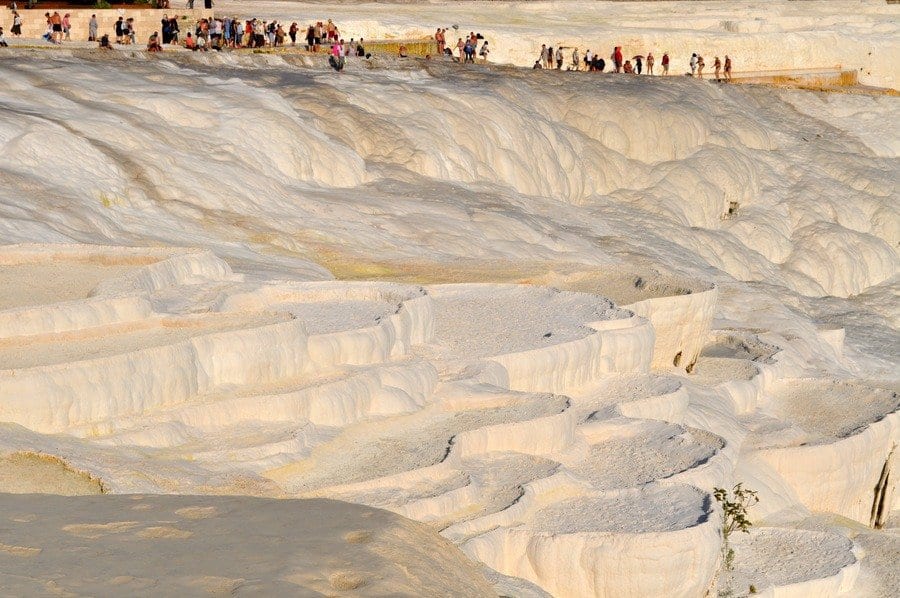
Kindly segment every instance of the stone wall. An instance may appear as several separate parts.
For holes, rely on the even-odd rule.
[[[184,8],[177,8],[165,10],[147,9],[95,9],[88,7],[83,9],[58,9],[61,15],[69,14],[72,25],[71,36],[72,41],[86,41],[88,36],[88,24],[92,14],[96,14],[99,24],[99,35],[106,33],[114,39],[114,25],[119,16],[134,19],[138,43],[145,43],[150,34],[161,29],[161,20],[163,15],[178,16],[182,35],[188,30],[188,23],[193,25],[199,18],[211,16],[213,11],[209,9],[201,9],[188,10]],[[22,38],[40,38],[46,30],[46,12],[52,12],[56,9],[40,8],[29,10],[17,10],[23,20]],[[13,20],[13,12],[5,7],[0,10],[0,24],[9,38],[10,32]]]

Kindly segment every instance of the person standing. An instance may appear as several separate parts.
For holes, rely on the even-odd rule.
[[[172,16],[169,21],[169,33],[170,39],[169,43],[173,45],[179,44],[179,38],[180,28],[179,28],[177,16]]]
[[[730,82],[732,79],[732,62],[729,56],[725,55],[724,67],[725,77],[726,81]]]
[[[585,71],[589,71],[593,60],[593,54],[588,48],[585,53],[584,58]]]
[[[71,28],[70,13],[66,13],[62,20],[62,27],[65,41],[71,41],[70,32]]]
[[[663,74],[664,76],[668,75],[669,71],[669,64],[670,60],[667,52],[663,54],[662,60]]]
[[[722,65],[722,64],[718,56],[716,56],[714,60],[715,81],[716,79],[717,83],[720,79],[720,73]]]
[[[549,62],[549,52],[546,44],[542,44],[541,49],[540,56],[540,60],[541,64],[544,69],[548,68]]]
[[[619,73],[623,67],[624,62],[623,58],[622,47],[618,46],[614,48],[613,58],[615,66],[615,72]]]
[[[98,22],[96,16],[96,14],[92,14],[88,26],[88,41],[94,42],[97,41],[98,29]]]
[[[297,22],[292,22],[288,32],[291,40],[291,45],[294,46],[296,45],[296,40],[299,29]]]
[[[654,64],[655,60],[652,52],[649,52],[646,61],[647,70],[647,74],[651,76],[654,75]]]
[[[55,12],[50,16],[50,22],[52,30],[52,41],[57,44],[61,44],[63,27],[62,24],[62,18],[57,11],[53,11]]]
[[[702,56],[698,54],[697,59],[697,70],[698,76],[701,80],[703,77],[703,70],[705,66],[705,62]]]
[[[563,65],[564,59],[561,47],[557,47],[555,58],[556,60],[556,64],[557,70],[561,70]]]
[[[572,70],[578,70],[580,63],[580,58],[578,48],[574,48],[572,55]]]
[[[161,42],[163,44],[170,44],[171,38],[170,31],[171,27],[169,18],[167,14],[164,14],[160,22],[161,26],[161,33],[162,37]]]
[[[6,40],[4,34],[3,29],[4,28],[0,27],[0,47],[8,47],[8,44]]]
[[[225,47],[233,47],[233,20],[229,17],[225,17],[222,21],[222,38],[224,42]]]
[[[13,11],[13,21],[11,29],[11,34],[17,37],[21,36],[22,19],[18,12]]]
[[[458,51],[459,57],[459,61],[461,64],[464,60],[464,54],[465,44],[460,36],[456,45]]]
[[[641,56],[636,56],[635,59],[635,64],[634,69],[636,74],[639,75],[642,73],[643,64]]]
[[[696,73],[699,62],[698,54],[693,53],[689,63],[690,64],[691,74],[693,77]]]
[[[122,44],[125,33],[125,26],[124,17],[120,16],[119,17],[115,24],[114,29],[116,39],[114,43]]]
[[[474,62],[474,56],[475,50],[472,44],[471,38],[466,40],[464,48],[465,56],[465,63]]]

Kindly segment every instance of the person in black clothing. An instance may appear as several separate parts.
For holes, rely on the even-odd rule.
[[[125,25],[124,21],[124,17],[120,16],[116,22],[114,28],[116,39],[116,43],[121,44],[124,36],[125,35],[124,31]]]

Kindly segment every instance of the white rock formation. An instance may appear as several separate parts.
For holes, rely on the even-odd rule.
[[[429,525],[487,569],[496,590],[519,595],[700,596],[726,581],[720,568],[720,513],[711,494],[740,481],[760,491],[753,534],[736,538],[737,569],[729,579],[743,593],[752,583],[765,596],[892,594],[890,533],[898,508],[897,214],[895,97],[859,95],[851,99],[670,77],[668,80],[376,60],[353,62],[337,77],[308,56],[171,52],[151,60],[122,60],[80,51],[15,57],[0,64],[0,491],[161,495],[139,499],[0,498],[11,509],[35,511],[0,534],[0,560],[24,559],[32,577],[12,579],[13,594],[43,589],[106,593],[108,580],[79,577],[78,588],[44,586],[40,571],[71,571],[73,551],[100,543],[153,558],[135,579],[119,579],[126,592],[165,583],[172,593],[235,589],[248,578],[197,568],[164,579],[156,566],[208,548],[183,541],[203,532],[171,506],[230,506],[222,523],[284,535],[295,501],[277,502],[278,518],[248,499],[174,498],[171,494],[344,499],[351,517],[377,507]],[[545,17],[554,11],[569,15],[566,34],[552,43],[578,43],[609,37],[596,12],[613,10],[630,52],[664,40],[652,24],[665,22],[679,57],[696,44],[721,44],[745,66],[775,39],[791,42],[777,67],[834,59],[841,53],[867,71],[864,80],[893,86],[898,62],[891,8],[867,3],[748,8],[745,20],[728,4],[528,3],[517,8],[523,23],[504,23],[496,6],[474,16],[468,5],[329,7],[345,31],[415,33],[429,16],[480,29],[498,42],[496,57],[515,62],[529,57],[540,37],[561,34]],[[409,565],[420,586],[387,563],[414,557],[403,547],[360,556],[384,576],[279,571],[266,560],[265,586],[280,594],[308,590],[476,595],[487,590],[471,565],[420,527],[383,514],[403,530],[399,543],[422,542],[453,563],[446,571],[433,566],[432,553]],[[272,553],[267,543],[248,545],[290,561],[295,553]],[[254,6],[263,17],[288,5]]]

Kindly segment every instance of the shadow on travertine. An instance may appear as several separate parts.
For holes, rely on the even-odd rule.
[[[49,593],[74,593],[79,595],[186,596],[241,594],[327,596],[349,595],[366,596],[405,595],[458,596],[494,596],[475,564],[428,527],[382,510],[328,500],[272,500],[243,497],[133,495],[67,498],[42,495],[0,495],[0,508],[4,515],[4,531],[0,543],[0,572],[0,587],[9,595],[43,595]]]

